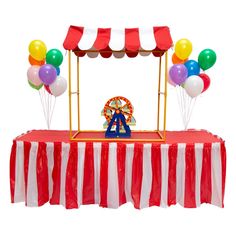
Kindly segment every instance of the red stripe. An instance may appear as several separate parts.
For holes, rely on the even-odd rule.
[[[94,43],[93,47],[98,50],[101,50],[107,48],[109,44],[110,38],[111,29],[109,28],[98,28],[97,35],[97,37]]]
[[[108,160],[109,144],[107,143],[102,143],[101,158],[100,175],[100,206],[105,207],[107,207],[107,200],[108,182]]]
[[[74,52],[75,55],[79,57],[84,57],[86,54],[86,52],[81,50],[77,47]]]
[[[50,200],[50,204],[59,204],[60,202],[60,190],[61,172],[61,159],[62,143],[60,142],[54,142],[54,167],[52,173],[53,185],[53,189],[52,196]]]
[[[70,149],[69,154],[67,167],[66,174],[66,187],[65,185],[66,191],[66,207],[67,209],[78,208],[78,201],[77,192],[78,180],[77,176],[78,170],[77,172],[78,164],[78,147],[77,142],[73,142],[71,143],[70,144]]]
[[[137,56],[138,54],[138,52],[126,52],[126,54],[129,58],[133,58]]]
[[[85,204],[93,204],[95,203],[94,194],[94,156],[93,143],[86,143],[85,153],[84,166],[83,188],[83,196],[82,203]]]
[[[169,163],[168,180],[168,206],[176,204],[176,175],[177,157],[178,148],[177,144],[172,144],[174,145],[169,146],[168,155],[169,159]]]
[[[163,50],[165,51],[169,49],[172,45],[173,44],[169,29],[168,27],[153,27],[154,32],[154,36],[156,41],[157,48],[161,49],[159,50]]]
[[[27,199],[27,195],[28,181],[28,172],[29,160],[29,156],[31,147],[31,143],[29,142],[24,142],[24,173],[25,189],[25,199]],[[27,205],[27,202],[26,203]]]
[[[221,157],[222,173],[222,207],[224,207],[224,199],[225,187],[226,171],[226,151],[225,144],[223,141],[221,144]]]
[[[196,208],[195,189],[195,152],[194,145],[192,144],[188,144],[186,145],[185,156],[185,189],[184,202],[184,206],[190,208]]]
[[[11,198],[11,202],[14,203],[14,199],[15,187],[15,178],[16,162],[16,142],[14,139],[13,144],[11,149],[10,162],[10,182]]]
[[[162,177],[161,179],[162,174],[161,167],[161,154],[160,145],[156,144],[153,144],[152,147],[151,152],[152,170],[152,189],[151,189],[149,205],[152,206],[160,206],[161,194],[161,185]]]
[[[130,29],[125,29],[125,46],[126,50],[128,50],[134,52],[138,51],[140,47],[139,30],[138,28],[134,28]]]
[[[36,164],[37,179],[38,195],[38,206],[40,206],[44,204],[49,201],[49,197],[48,178],[48,164],[47,160],[46,143],[42,142],[39,142],[37,155]]]
[[[134,148],[134,153],[132,169],[132,178],[131,195],[134,203],[134,207],[136,208],[140,208],[141,187],[142,185],[143,166],[143,144],[139,144],[135,143]]]
[[[68,32],[63,44],[64,48],[67,50],[73,50],[77,47],[80,40],[83,34],[83,29],[84,29],[83,27],[71,26],[70,26],[68,30]]]
[[[108,47],[104,48],[106,49],[100,50],[100,55],[104,58],[108,58],[112,56],[112,51],[109,46]]]
[[[119,193],[119,205],[126,203],[125,186],[125,171],[126,153],[126,145],[121,143],[117,143],[117,171],[118,175]]]
[[[212,190],[211,179],[211,144],[204,144],[203,151],[202,169],[201,180],[201,203],[211,203]]]
[[[152,53],[155,57],[159,57],[164,56],[162,55],[166,52],[162,50],[160,50],[157,46],[152,52]]]

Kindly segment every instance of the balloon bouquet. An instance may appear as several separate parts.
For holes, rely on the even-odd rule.
[[[43,109],[45,119],[47,124],[47,128],[50,129],[50,125],[51,123],[52,117],[56,102],[56,97],[60,96],[66,91],[67,87],[67,83],[66,79],[60,76],[60,70],[59,66],[63,63],[63,56],[61,52],[57,49],[52,49],[48,51],[45,44],[40,40],[33,40],[29,45],[29,52],[30,54],[28,58],[29,62],[31,65],[27,72],[28,82],[30,86],[34,89],[39,91],[40,98]]]
[[[204,92],[209,88],[210,84],[210,79],[208,75],[204,71],[210,68],[215,64],[216,60],[216,54],[213,50],[209,49],[203,49],[198,56],[198,61],[188,59],[192,51],[192,43],[187,39],[180,39],[175,45],[175,51],[172,58],[173,65],[170,67],[169,72],[168,82],[176,88],[178,100],[183,122],[185,130],[187,129],[191,116],[196,100],[197,96]],[[201,69],[203,70],[201,73]]]

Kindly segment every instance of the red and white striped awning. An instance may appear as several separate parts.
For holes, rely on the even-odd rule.
[[[139,54],[143,56],[149,55],[151,53],[157,57],[162,56],[164,52],[168,50],[172,45],[172,39],[170,33],[169,28],[165,26],[160,27],[140,28],[126,28],[122,29],[104,28],[91,29],[89,28],[74,26],[70,26],[65,40],[63,45],[66,50],[73,50],[77,56],[81,57],[86,54],[92,58],[96,57],[100,54],[103,58],[109,58],[113,54],[115,57],[120,58],[124,56],[125,54],[129,57],[135,57]]]

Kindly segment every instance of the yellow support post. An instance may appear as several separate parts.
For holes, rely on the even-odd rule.
[[[69,131],[70,139],[72,138],[72,108],[71,93],[71,52],[69,49],[68,54],[68,72],[69,88],[68,90],[69,94],[69,127],[70,133]]]
[[[163,127],[164,137],[164,142],[166,139],[166,120],[167,104],[167,88],[168,72],[168,51],[166,51],[165,56],[165,85],[164,100],[164,123]]]
[[[78,111],[77,109],[78,115],[77,113],[78,119],[78,132],[80,132],[80,85],[79,81],[80,83],[79,78],[79,58],[77,55],[77,107]]]
[[[158,85],[158,101],[157,116],[157,131],[159,131],[160,119],[159,121],[160,117],[160,101],[161,85],[161,65],[162,63],[161,58],[163,57],[159,57],[159,70]]]

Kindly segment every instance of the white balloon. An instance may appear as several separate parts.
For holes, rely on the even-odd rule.
[[[61,95],[66,91],[67,87],[67,83],[66,79],[60,76],[58,76],[55,81],[51,84],[49,86],[50,90],[53,96],[54,95],[56,97]]]
[[[203,80],[198,76],[194,75],[193,75],[189,77],[188,77],[185,82],[184,84],[184,88],[188,95],[193,98],[201,94],[203,90],[204,86]]]

